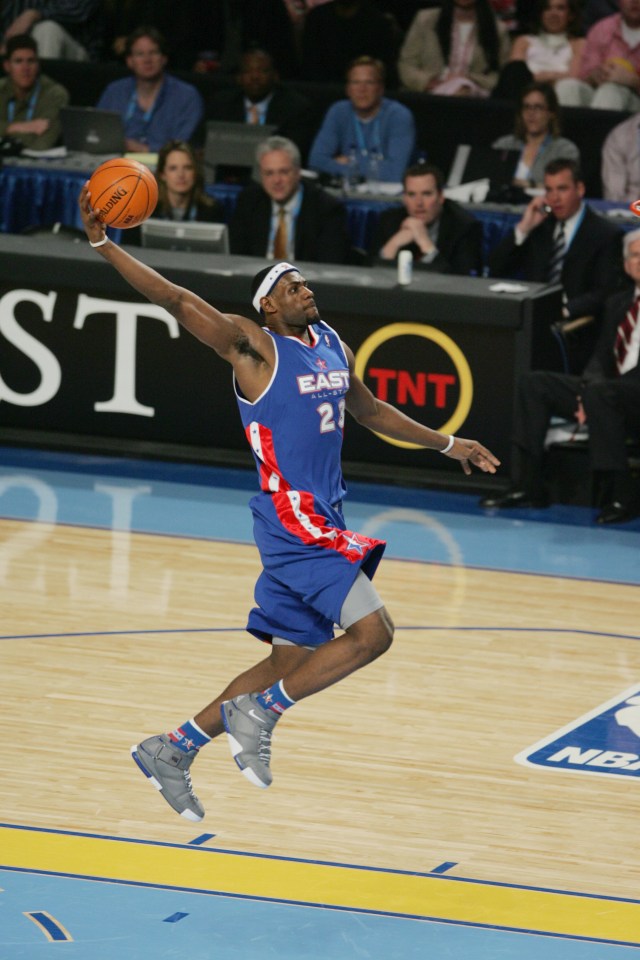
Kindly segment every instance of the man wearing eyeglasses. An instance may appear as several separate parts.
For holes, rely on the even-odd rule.
[[[368,56],[362,56],[353,61],[348,68],[346,88],[347,99],[336,102],[329,109],[311,148],[308,164],[312,170],[336,177],[400,183],[413,153],[415,141],[415,127],[412,114],[405,106],[384,96],[384,83],[385,69],[382,62]]]
[[[45,150],[55,145],[60,135],[59,111],[69,100],[69,94],[65,88],[40,72],[37,43],[30,35],[16,35],[7,42],[4,64],[6,79],[0,81],[0,137],[10,137],[23,147],[38,150]]]
[[[167,56],[164,38],[155,28],[140,27],[128,36],[125,49],[125,62],[133,76],[112,82],[105,89],[97,105],[98,109],[119,111],[123,116],[127,152],[156,152],[171,139],[192,141],[205,111],[199,91],[194,86],[178,79],[165,71]]]

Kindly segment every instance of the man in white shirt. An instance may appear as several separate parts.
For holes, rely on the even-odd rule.
[[[630,203],[640,197],[640,113],[636,113],[614,127],[606,137],[602,152],[601,176],[603,187],[603,195],[606,200]]]

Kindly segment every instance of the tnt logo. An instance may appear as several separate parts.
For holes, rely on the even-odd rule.
[[[373,381],[375,395],[382,401],[394,400],[397,405],[404,406],[410,402],[419,407],[426,406],[428,397],[436,409],[444,409],[448,401],[448,389],[457,386],[456,376],[448,374],[418,372],[413,376],[410,371],[375,367],[369,367],[367,372],[369,379]],[[395,391],[395,397],[390,396]]]
[[[398,406],[415,406],[421,414],[425,408],[436,415],[433,425],[446,434],[454,434],[465,421],[470,410],[473,393],[473,379],[467,359],[455,341],[438,328],[422,323],[396,323],[379,328],[362,343],[357,352],[355,370],[358,376],[369,385],[380,400],[389,401]],[[410,449],[419,449],[419,445],[405,441],[396,440],[377,434],[385,443]]]
[[[529,766],[540,766],[566,770],[573,772],[632,777],[640,777],[640,685],[637,685],[514,757],[516,762]]]

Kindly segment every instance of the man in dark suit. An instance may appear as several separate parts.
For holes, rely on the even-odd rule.
[[[216,92],[208,106],[207,117],[212,120],[254,124],[264,124],[274,126],[273,132],[293,140],[299,148],[302,157],[306,158],[313,134],[313,114],[310,101],[303,95],[281,84],[272,56],[265,50],[254,48],[243,53],[236,79],[237,87]]]
[[[394,263],[400,250],[408,249],[412,254],[416,268],[442,273],[466,275],[480,275],[482,268],[482,225],[477,219],[452,200],[444,199],[444,176],[436,166],[420,163],[406,168],[403,178],[402,207],[392,207],[382,213],[377,224],[370,253],[381,263]]]
[[[229,225],[231,254],[282,260],[297,260],[332,263],[346,263],[349,259],[349,241],[345,209],[340,202],[312,183],[301,181],[300,155],[296,145],[286,138],[273,135],[259,145],[256,156],[260,172],[260,182],[249,185],[240,194]]]
[[[530,202],[515,229],[494,249],[489,259],[491,276],[504,277],[521,276],[527,281],[543,283],[560,283],[564,290],[562,316],[550,318],[550,324],[556,322],[570,330],[577,318],[592,317],[596,322],[581,327],[580,335],[573,334],[572,349],[569,359],[572,372],[581,370],[597,339],[602,308],[606,297],[618,287],[622,231],[589,208],[584,202],[585,186],[578,166],[574,160],[558,159],[549,163],[545,169],[544,182],[545,193]]]
[[[624,269],[636,286],[613,294],[606,300],[602,329],[594,352],[581,376],[541,371],[528,372],[520,378],[516,400],[514,423],[514,454],[511,491],[502,496],[487,496],[481,502],[481,506],[496,508],[545,506],[546,502],[543,480],[543,449],[550,418],[555,414],[588,425],[591,472],[603,491],[605,504],[596,520],[601,524],[624,522],[639,514],[640,502],[628,461],[626,442],[629,437],[640,438],[640,321],[640,228],[624,235]]]

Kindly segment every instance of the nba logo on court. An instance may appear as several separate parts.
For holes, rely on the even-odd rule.
[[[520,764],[567,770],[572,772],[631,777],[640,777],[640,683],[517,755],[514,759]]]

